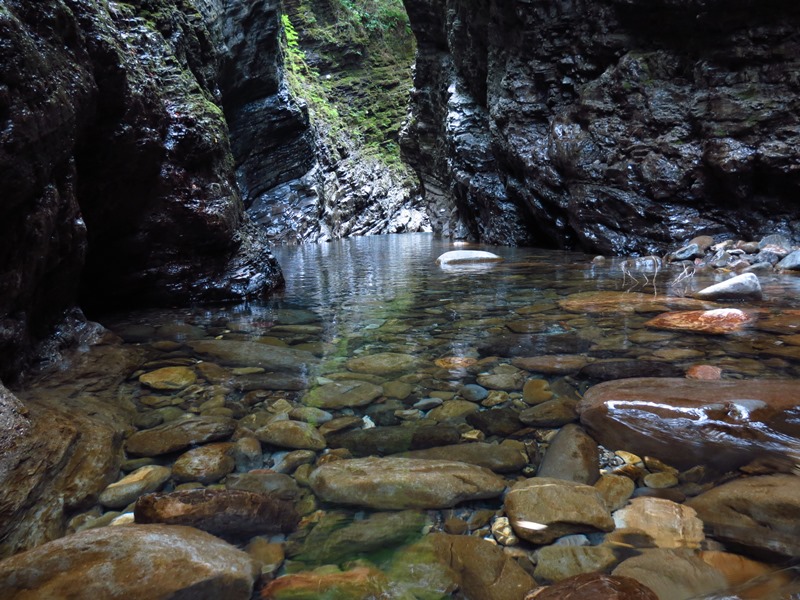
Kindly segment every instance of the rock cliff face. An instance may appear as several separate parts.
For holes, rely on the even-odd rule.
[[[567,247],[605,253],[646,253],[663,251],[668,244],[701,234],[755,238],[776,231],[798,240],[800,227],[800,6],[793,1],[645,0],[405,0],[418,45],[413,112],[403,143],[404,154],[420,174],[427,195],[436,199],[448,216],[436,225],[445,232],[470,235],[493,243]]]
[[[234,176],[234,163],[217,83],[225,86],[237,110],[259,93],[259,86],[276,87],[276,80],[228,82],[231,76],[197,7],[188,0],[138,0],[134,3],[55,0],[36,2],[8,0],[0,4],[0,134],[0,265],[0,377],[15,374],[33,346],[80,296],[83,306],[239,299],[264,293],[282,281],[263,234],[246,219]],[[254,7],[257,3],[228,3]],[[237,43],[247,45],[242,33]]]

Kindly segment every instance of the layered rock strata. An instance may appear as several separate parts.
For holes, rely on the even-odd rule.
[[[697,233],[755,237],[777,231],[795,239],[799,232],[797,194],[800,177],[796,166],[799,137],[797,63],[800,47],[800,10],[794,2],[773,0],[763,8],[751,1],[605,0],[600,2],[459,0],[405,1],[418,44],[412,114],[403,144],[405,156],[418,171],[428,197],[437,198],[445,218],[436,224],[440,230],[493,243],[565,247],[610,254],[662,252],[671,241],[688,239]]]

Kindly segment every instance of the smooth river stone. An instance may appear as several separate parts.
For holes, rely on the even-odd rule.
[[[774,552],[793,557],[800,556],[800,476],[785,474],[776,474],[734,480],[712,489],[688,501],[687,505],[697,511],[698,516],[706,526],[709,535],[721,541],[768,552]]]
[[[638,497],[631,500],[627,506],[615,512],[613,516],[617,530],[634,530],[638,532],[642,532],[652,540],[652,545],[661,548],[698,548],[705,539],[703,531],[703,522],[698,518],[695,509],[662,498],[646,497]]]
[[[436,260],[437,265],[468,264],[502,262],[503,258],[495,254],[486,251],[470,250],[458,250],[447,252],[439,256]]]
[[[392,456],[437,460],[455,461],[467,463],[487,468],[498,473],[504,473],[518,471],[528,464],[528,458],[520,449],[508,444],[493,444],[481,442],[476,443],[458,444],[400,453]]]
[[[576,575],[599,571],[608,571],[619,562],[613,548],[609,546],[574,546],[554,544],[540,549],[536,552],[537,563],[534,574],[537,580],[547,583],[561,581]]]
[[[173,367],[166,367],[142,374],[139,378],[140,383],[155,390],[180,390],[196,382],[197,376],[191,368],[179,366]]]
[[[157,491],[171,477],[171,471],[168,467],[152,465],[148,465],[137,469],[120,480],[108,486],[99,496],[99,503],[109,508],[124,508],[143,494]]]
[[[308,406],[326,410],[334,410],[344,408],[365,406],[382,395],[383,391],[382,387],[365,381],[349,380],[341,380],[325,384],[309,391],[302,399],[302,403]]]
[[[613,530],[614,522],[604,501],[597,490],[590,486],[569,481],[542,477],[536,477],[517,482],[505,496],[505,511],[516,534],[521,538],[536,544],[547,544],[560,537],[571,534]]]
[[[759,457],[773,457],[785,461],[800,461],[800,429],[798,401],[798,382],[794,380],[697,380],[670,378],[642,378],[605,382],[589,388],[578,408],[582,424],[597,442],[612,450],[624,449],[642,456],[654,456],[682,470],[702,463],[724,471],[737,468]]]
[[[418,361],[417,357],[407,354],[388,352],[374,354],[356,357],[347,361],[346,366],[350,371],[375,375],[385,375],[396,374],[408,371],[416,365]]]
[[[318,363],[319,359],[309,352],[254,342],[229,340],[202,340],[187,343],[192,350],[199,355],[210,358],[223,365],[238,367],[260,367],[267,370],[286,371],[294,373],[306,371],[310,365]]]
[[[738,309],[726,308],[702,311],[685,311],[664,313],[648,321],[644,325],[650,328],[673,331],[682,331],[717,335],[721,335],[738,332],[755,321],[755,317],[749,313]]]
[[[126,450],[131,454],[141,456],[157,456],[185,449],[193,445],[223,439],[231,436],[236,428],[236,421],[230,418],[218,417],[193,417],[184,419],[179,419],[151,429],[137,432],[131,435],[126,442]]]
[[[324,501],[383,510],[418,509],[435,509],[448,508],[465,501],[499,497],[507,485],[505,480],[488,469],[459,462],[402,458],[371,458],[366,458],[336,461],[322,465],[311,473],[309,482],[314,493]]]
[[[283,448],[321,450],[326,447],[325,437],[318,431],[314,425],[299,421],[284,420],[280,421],[274,421],[265,426],[258,428],[254,433],[257,439],[264,443]]]
[[[642,554],[625,560],[613,570],[612,575],[632,578],[654,591],[660,600],[688,600],[723,591],[727,588],[727,581],[723,574],[707,563],[694,550],[680,549],[666,549],[656,548],[641,550]]]
[[[589,485],[593,485],[599,479],[599,450],[596,442],[579,426],[572,424],[567,424],[558,432],[549,445],[537,472],[537,476],[568,480]]]
[[[699,299],[708,300],[757,300],[762,298],[763,294],[761,286],[758,277],[753,273],[744,273],[695,292],[694,296]]]
[[[348,431],[327,436],[328,445],[332,448],[346,448],[356,457],[376,455],[396,454],[402,452],[455,444],[460,441],[460,433],[456,427],[442,424],[434,426],[423,426],[419,425],[376,427],[368,429]]]
[[[206,484],[218,481],[234,470],[236,463],[233,455],[237,444],[227,442],[207,444],[190,450],[181,455],[173,465],[173,476],[176,481],[188,482],[194,481]]]
[[[148,494],[139,498],[134,511],[136,523],[160,523],[191,526],[219,536],[251,536],[266,533],[288,533],[294,531],[299,521],[299,516],[294,507],[293,500],[280,493],[263,494],[240,490],[213,490],[200,488],[173,492]]]
[[[512,364],[517,367],[534,373],[551,374],[571,374],[577,372],[588,363],[590,359],[581,355],[561,354],[563,355],[549,355],[529,357],[520,357],[513,359]]]
[[[190,527],[159,525],[127,525],[120,527],[104,527],[83,531],[42,545],[0,562],[0,597],[6,600],[93,598],[98,600],[116,598],[164,599],[191,598],[195,600],[250,600],[258,567],[247,554],[214,536]]]

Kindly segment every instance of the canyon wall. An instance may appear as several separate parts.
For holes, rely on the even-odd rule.
[[[417,170],[429,200],[438,202],[447,218],[436,224],[441,231],[494,243],[574,248],[607,254],[658,253],[697,234],[750,238],[778,232],[800,242],[800,7],[790,0],[504,0],[405,0],[418,46],[411,120],[403,141],[404,156]]]
[[[280,271],[269,251],[266,237],[245,215],[235,177],[235,166],[219,88],[230,76],[203,15],[190,0],[139,0],[131,3],[70,0],[25,1],[7,0],[0,5],[0,134],[0,366],[0,377],[11,378],[31,356],[33,348],[77,301],[85,307],[239,300],[264,294],[282,282]],[[277,50],[270,58],[276,74],[271,81],[238,82],[226,88],[241,107],[264,86],[277,87]]]

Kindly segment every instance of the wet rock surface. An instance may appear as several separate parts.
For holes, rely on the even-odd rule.
[[[161,525],[129,525],[120,527],[105,527],[72,535],[45,544],[0,563],[0,595],[9,600],[20,600],[33,597],[69,598],[78,593],[83,596],[98,598],[131,597],[165,599],[189,595],[200,600],[223,598],[245,600],[250,599],[256,576],[256,566],[247,554],[218,538],[193,528]]]
[[[778,232],[797,241],[797,212],[793,197],[798,175],[791,165],[797,149],[797,83],[793,76],[800,12],[792,2],[774,1],[769,12],[755,16],[752,3],[651,2],[609,0],[593,4],[465,1],[434,4],[412,0],[406,4],[418,45],[411,121],[402,140],[403,153],[419,174],[428,197],[436,200],[451,218],[438,226],[446,233],[470,236],[489,243],[579,248],[604,254],[663,253],[669,244],[702,234],[755,237]],[[691,258],[704,246],[701,241],[683,255]]]
[[[796,460],[799,446],[793,424],[797,393],[794,383],[780,380],[716,381],[646,378],[607,382],[590,388],[579,406],[583,426],[604,446],[614,449],[625,447],[639,454],[659,457],[673,465],[689,467],[699,463],[711,465],[723,470],[741,466],[756,458],[753,444],[759,453]]]

